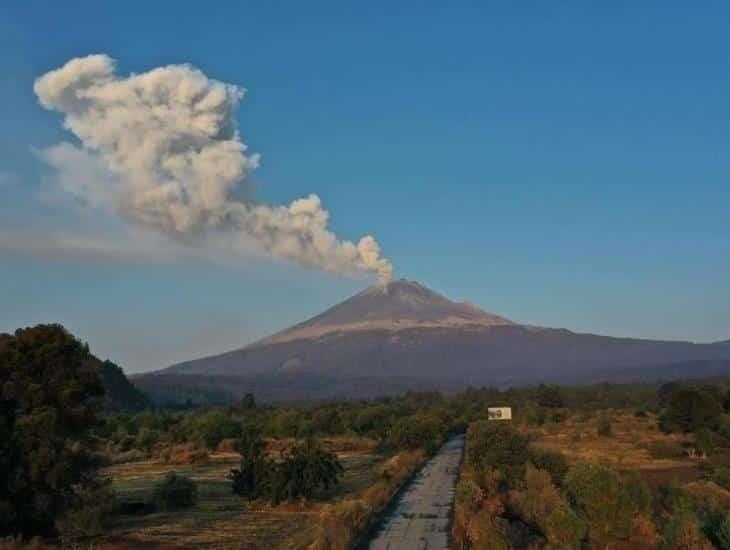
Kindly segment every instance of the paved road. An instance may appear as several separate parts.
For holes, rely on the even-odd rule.
[[[453,504],[455,487],[464,446],[464,436],[451,438],[426,464],[400,496],[393,511],[371,541],[369,548],[375,550],[419,550],[426,549],[448,550],[450,517]]]

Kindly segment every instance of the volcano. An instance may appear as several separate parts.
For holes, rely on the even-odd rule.
[[[730,373],[730,341],[702,344],[688,342],[619,338],[520,324],[465,302],[454,302],[417,282],[401,279],[385,285],[372,286],[312,318],[238,350],[186,362],[137,378],[135,382],[155,396],[174,386],[176,394],[194,391],[217,391],[220,396],[254,390],[274,400],[282,393],[291,398],[365,397],[415,388],[453,389],[473,385],[516,385],[546,382],[577,383],[602,380],[617,381],[640,379]]]

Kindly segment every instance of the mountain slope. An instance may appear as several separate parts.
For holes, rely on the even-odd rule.
[[[693,361],[730,360],[730,341],[710,344],[618,338],[572,332],[567,330],[521,325],[468,304],[454,302],[413,281],[400,280],[383,287],[372,287],[306,321],[244,348],[216,356],[185,362],[148,376],[173,375],[197,375],[247,378],[285,376],[291,384],[296,384],[296,376],[343,380],[370,379],[399,379],[452,387],[473,384],[521,384],[548,381],[568,383],[589,380],[596,372],[609,381],[613,371],[626,377],[626,370],[684,361],[691,372]]]
[[[254,344],[256,346],[307,338],[311,338],[334,332],[377,330],[395,331],[416,327],[500,326],[514,324],[509,320],[486,312],[465,302],[454,302],[414,281],[402,279],[383,286],[379,285],[371,287],[343,302],[310,319]]]

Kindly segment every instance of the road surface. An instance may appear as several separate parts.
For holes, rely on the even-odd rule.
[[[380,529],[370,541],[369,548],[373,550],[444,550],[448,550],[450,521],[454,498],[455,487],[464,446],[464,436],[458,436],[445,443],[435,456],[428,461],[421,470],[400,495],[391,513],[386,519]]]

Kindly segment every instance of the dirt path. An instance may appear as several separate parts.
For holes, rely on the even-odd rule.
[[[464,436],[458,436],[448,441],[422,469],[400,495],[394,509],[370,542],[369,548],[375,550],[401,550],[431,549],[448,550],[450,520],[458,471],[464,446]]]

